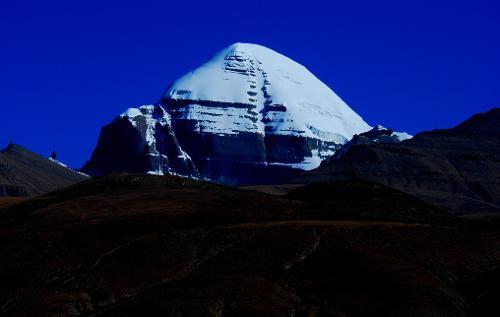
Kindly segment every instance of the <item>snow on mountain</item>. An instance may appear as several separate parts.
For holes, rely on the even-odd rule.
[[[279,53],[259,45],[236,43],[220,51],[198,68],[188,73],[172,83],[158,103],[129,109],[102,130],[98,144],[90,160],[83,169],[88,172],[97,175],[113,172],[141,172],[159,174],[170,173],[213,180],[228,184],[267,183],[290,176],[290,170],[309,170],[315,168],[355,135],[369,130],[370,126],[350,108],[330,89],[304,67]]]
[[[213,107],[207,112],[207,108],[195,103],[185,114],[185,118],[195,118],[200,121],[209,121],[213,123],[200,126],[201,132],[232,134],[240,132],[248,132],[266,134],[303,136],[327,141],[344,142],[351,139],[353,135],[367,131],[370,127],[329,88],[304,67],[289,58],[270,49],[256,44],[236,43],[220,51],[211,59],[198,68],[177,80],[170,86],[165,95],[165,99],[186,100],[202,100],[247,105],[253,108],[250,114],[247,107],[234,108],[229,111],[220,107]]]
[[[391,134],[401,142],[405,140],[411,139],[413,136],[405,132],[393,132],[393,134]]]
[[[48,160],[54,163],[71,171],[85,177],[90,177],[89,175],[81,172],[69,167],[64,163],[58,160],[51,157],[48,157]]]
[[[349,149],[355,145],[364,144],[391,143],[399,143],[414,137],[405,132],[395,132],[391,129],[386,128],[381,125],[377,125],[370,130],[366,132],[356,135],[348,142],[338,149],[332,159],[337,159],[344,155]]]
[[[381,125],[377,125],[369,131],[361,135],[368,135],[370,134],[379,137],[377,138],[372,139],[373,143],[386,143],[394,143],[401,142],[405,140],[411,139],[413,136],[405,132],[396,132]],[[379,138],[382,136],[389,137],[395,141],[397,142],[386,142],[386,140],[382,139]]]
[[[68,166],[67,165],[63,163],[58,160],[51,157],[48,157],[48,160],[53,162],[63,167],[68,168]]]

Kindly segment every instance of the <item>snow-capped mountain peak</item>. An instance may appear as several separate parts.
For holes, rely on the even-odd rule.
[[[220,51],[198,68],[177,80],[170,86],[165,95],[166,99],[199,101],[200,100],[245,105],[252,109],[254,122],[244,121],[246,108],[223,120],[231,123],[221,121],[218,123],[227,126],[224,133],[250,132],[280,135],[293,135],[346,143],[353,135],[367,131],[370,127],[329,88],[303,66],[283,55],[261,45],[242,43],[235,43]],[[235,120],[234,116],[243,116],[243,120]],[[200,118],[200,113],[194,109],[196,117]]]
[[[269,183],[289,177],[291,170],[309,170],[315,168],[355,135],[368,131],[371,127],[329,88],[304,67],[285,56],[270,49],[256,44],[236,43],[221,50],[199,67],[176,80],[171,84],[157,104],[131,108],[118,117],[109,125],[103,128],[98,145],[84,170],[97,175],[112,172],[122,172],[173,173],[213,180],[227,184]]]

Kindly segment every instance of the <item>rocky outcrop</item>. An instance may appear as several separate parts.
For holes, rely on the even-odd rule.
[[[391,129],[388,129],[380,125],[377,125],[369,131],[356,135],[348,142],[335,152],[335,155],[328,159],[328,161],[338,159],[346,153],[352,147],[356,145],[363,144],[379,144],[388,143],[392,144],[399,143],[405,140],[412,138],[412,136],[405,132],[396,132]]]
[[[174,111],[170,114],[164,109],[168,106],[159,104],[130,109],[102,129],[97,146],[90,159],[83,168],[86,173],[94,175],[101,175],[117,172],[126,172],[181,175],[196,178],[209,179],[220,183],[232,184],[274,183],[287,179],[297,171],[301,170],[303,164],[315,159],[318,163],[340,147],[342,143],[329,142],[311,138],[283,135],[262,135],[258,133],[242,132],[235,134],[200,133],[194,126],[199,123],[195,120],[185,120],[179,117],[179,113]]]
[[[97,146],[93,153],[90,161],[84,166],[83,170],[90,174],[99,175],[115,172],[130,172],[134,173],[148,172],[153,174],[176,173],[188,176],[197,176],[190,158],[181,148],[173,131],[168,113],[160,106],[143,106],[138,109],[130,109],[102,129]]]
[[[411,139],[398,144],[359,144],[351,147],[340,159],[327,162],[316,170],[308,172],[295,179],[298,183],[361,178],[381,183],[414,195],[430,203],[444,207],[456,213],[500,212],[500,108],[495,108],[487,112],[475,115],[455,128],[430,131],[418,134]]]

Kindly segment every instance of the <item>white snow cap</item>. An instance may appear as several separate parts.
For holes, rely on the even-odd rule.
[[[370,126],[327,86],[304,67],[283,55],[261,45],[241,43],[235,43],[220,51],[198,68],[175,81],[167,90],[164,97],[179,100],[208,101],[243,104],[252,106],[257,120],[249,121],[247,109],[241,109],[242,114],[220,109],[210,119],[217,118],[219,129],[204,132],[222,133],[255,132],[265,134],[290,135],[309,137],[321,140],[343,143],[352,138],[352,136],[369,130]],[[192,107],[186,115],[199,117],[202,112]]]

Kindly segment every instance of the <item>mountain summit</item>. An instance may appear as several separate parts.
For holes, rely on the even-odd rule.
[[[98,176],[112,172],[146,172],[160,174],[169,173],[210,179],[227,184],[243,184],[272,182],[289,175],[291,170],[308,170],[318,167],[322,160],[329,157],[354,135],[367,131],[371,128],[330,89],[304,67],[288,58],[268,48],[253,44],[236,43],[220,51],[204,64],[173,82],[158,103],[129,109],[102,130],[98,144],[90,160],[83,169],[87,172]]]
[[[306,137],[327,141],[344,142],[350,139],[353,135],[368,130],[369,126],[330,89],[303,66],[284,56],[268,48],[254,44],[236,43],[220,51],[211,59],[195,70],[185,75],[173,83],[164,95],[165,99],[192,101],[213,101],[244,105],[235,113],[231,113],[217,107],[211,109],[210,113],[205,113],[206,108],[191,107],[186,115],[197,118],[201,132],[233,134],[241,132]],[[310,161],[303,166],[309,169],[317,166]],[[248,111],[249,106],[253,112]]]

